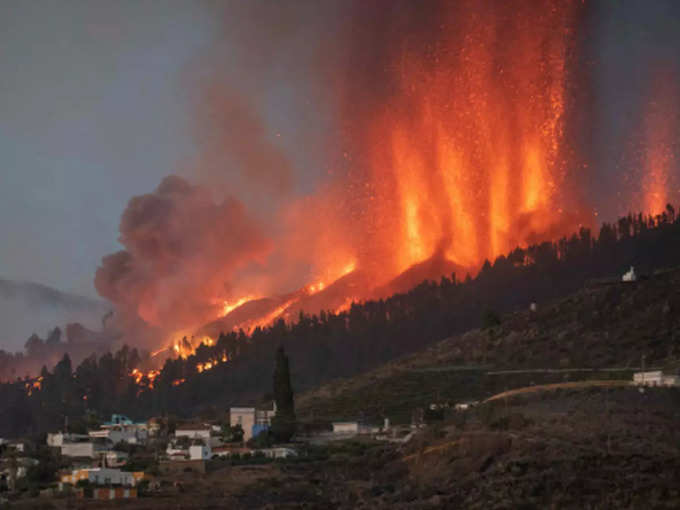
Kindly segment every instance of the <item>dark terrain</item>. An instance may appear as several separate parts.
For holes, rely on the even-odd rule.
[[[385,415],[395,422],[409,422],[412,409],[432,403],[456,402],[469,399],[480,400],[509,389],[531,385],[595,379],[631,379],[633,371],[638,370],[644,361],[646,367],[658,367],[672,371],[680,367],[680,268],[658,272],[642,281],[632,283],[612,282],[594,282],[575,294],[550,304],[538,303],[536,313],[528,310],[504,316],[500,325],[474,330],[442,341],[421,352],[400,359],[354,378],[337,380],[297,397],[298,414],[310,418],[337,419],[362,416],[379,420]]]
[[[301,421],[390,417],[393,422],[408,422],[414,409],[472,399],[481,400],[508,389],[527,387],[529,393],[483,402],[465,413],[446,408],[404,444],[365,439],[334,442],[323,446],[302,446],[298,460],[257,465],[231,465],[226,461],[212,461],[207,476],[185,471],[179,477],[179,486],[166,479],[160,491],[134,501],[117,504],[131,509],[156,508],[199,509],[220,508],[269,509],[302,508],[316,509],[541,508],[679,508],[680,499],[680,388],[637,388],[627,383],[640,364],[674,370],[678,365],[680,269],[660,272],[638,283],[595,282],[574,295],[551,304],[539,304],[536,313],[529,310],[502,317],[499,324],[447,339],[424,351],[390,363],[367,374],[335,382],[298,397],[297,413]],[[42,508],[110,508],[111,504],[65,500],[39,501]],[[583,388],[544,390],[539,385],[581,380]],[[589,381],[609,381],[618,387],[588,387]]]
[[[26,500],[13,508],[56,508],[199,509],[235,508],[252,509],[380,509],[491,508],[495,509],[526,508],[677,508],[680,504],[680,389],[648,389],[642,392],[632,387],[613,390],[600,389],[551,392],[482,405],[471,412],[455,413],[419,432],[409,443],[402,445],[367,440],[338,442],[324,447],[310,447],[299,461],[261,465],[231,466],[226,461],[214,461],[207,476],[189,472],[180,473],[178,486],[167,480],[159,493],[133,501],[112,503],[58,499],[50,501]]]

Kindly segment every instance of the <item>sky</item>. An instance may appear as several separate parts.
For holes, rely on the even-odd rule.
[[[165,175],[178,174],[236,196],[257,211],[273,201],[274,192],[263,200],[243,178],[243,162],[234,161],[219,147],[210,147],[210,121],[202,117],[200,104],[207,92],[206,84],[215,83],[246,103],[242,107],[264,126],[264,142],[280,146],[292,169],[293,193],[308,194],[326,170],[321,163],[324,144],[317,142],[327,130],[328,113],[319,104],[319,83],[307,79],[315,69],[315,41],[328,36],[337,3],[302,0],[293,4],[261,2],[165,0],[161,3],[136,0],[81,0],[32,2],[9,0],[0,3],[0,240],[0,278],[32,281],[95,298],[93,278],[102,256],[120,250],[118,226],[122,212],[131,197],[153,191]]]
[[[265,135],[281,145],[293,171],[294,194],[310,192],[325,174],[324,143],[333,141],[331,91],[323,65],[330,66],[339,55],[328,55],[328,62],[319,62],[317,48],[322,41],[333,38],[349,0],[266,2],[164,0],[160,2],[137,0],[81,0],[39,1],[7,0],[0,2],[0,250],[0,278],[33,281],[96,298],[93,277],[102,257],[121,248],[117,241],[120,216],[131,197],[153,191],[164,176],[174,173],[199,181],[219,182],[214,173],[223,174],[226,191],[235,194],[249,206],[267,207],[268,196],[249,195],[249,186],[238,186],[238,161],[229,162],[229,155],[201,145],[197,135],[197,103],[205,91],[201,85],[212,80],[236,88],[236,97],[246,98],[266,129]],[[622,147],[638,122],[636,99],[650,92],[645,88],[651,63],[675,70],[680,41],[678,2],[660,0],[656,2],[593,2],[589,25],[583,27],[591,52],[589,62],[594,80],[592,129],[583,134],[594,147],[591,159],[601,171],[590,173],[583,191],[606,212],[600,219],[612,219],[623,211],[616,200],[605,200],[621,171]],[[205,153],[216,168],[197,169],[197,157]],[[209,138],[210,124],[203,121],[201,136]]]
[[[102,256],[118,249],[117,238],[120,215],[131,196],[153,189],[165,174],[187,172],[182,161],[195,150],[190,130],[191,100],[181,77],[196,55],[214,39],[216,28],[214,13],[199,2],[164,0],[162,9],[154,2],[120,0],[52,1],[27,2],[11,0],[0,2],[0,240],[0,278],[34,281],[95,298],[93,275]]]

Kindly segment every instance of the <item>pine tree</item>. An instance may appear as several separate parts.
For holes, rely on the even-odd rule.
[[[275,369],[273,379],[273,387],[274,397],[277,408],[276,414],[272,420],[271,431],[276,441],[283,442],[288,442],[295,432],[295,426],[296,420],[294,406],[294,396],[290,380],[289,361],[282,345],[277,349]]]

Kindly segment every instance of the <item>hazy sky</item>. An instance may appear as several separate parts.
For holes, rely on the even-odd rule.
[[[166,174],[179,173],[194,179],[202,177],[191,164],[201,149],[195,145],[197,119],[196,104],[202,77],[214,72],[246,98],[290,160],[295,177],[295,192],[308,192],[325,172],[323,141],[335,139],[329,132],[332,109],[327,91],[334,85],[324,82],[323,61],[316,60],[315,47],[332,38],[348,0],[295,0],[277,2],[164,0],[160,2],[137,0],[3,0],[0,9],[0,278],[29,280],[96,297],[92,278],[102,256],[121,248],[117,244],[119,216],[132,196],[152,191]],[[589,24],[581,27],[593,47],[590,62],[595,83],[592,126],[583,135],[595,146],[591,158],[601,170],[584,182],[586,194],[593,194],[607,220],[620,213],[615,200],[602,200],[619,181],[620,154],[629,134],[640,123],[637,100],[645,95],[650,63],[676,71],[680,38],[678,2],[662,0],[655,2],[594,2]],[[226,186],[250,205],[269,201],[230,187],[237,170],[225,163],[216,171],[224,173]]]
[[[34,1],[10,0],[0,2],[0,240],[0,277],[31,280],[92,296],[96,295],[91,279],[102,255],[118,250],[116,241],[120,214],[131,196],[153,189],[165,174],[181,171],[183,158],[193,153],[188,93],[182,89],[182,74],[196,54],[213,39],[216,28],[211,12],[197,2],[163,0],[161,10],[158,2],[89,0],[83,1]]]

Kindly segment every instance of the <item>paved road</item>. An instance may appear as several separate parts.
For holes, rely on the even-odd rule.
[[[536,393],[543,391],[551,391],[561,389],[577,389],[591,387],[619,387],[632,386],[634,381],[628,380],[593,380],[589,381],[582,381],[558,383],[532,386],[505,391],[487,398],[484,403],[521,394]]]

